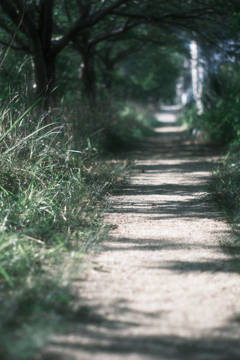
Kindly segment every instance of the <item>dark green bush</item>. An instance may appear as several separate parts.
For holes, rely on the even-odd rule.
[[[181,122],[185,122],[191,134],[195,128],[195,130],[200,130],[207,139],[216,144],[223,146],[228,146],[233,142],[238,142],[240,135],[240,64],[224,63],[220,66],[218,74],[210,74],[206,80],[203,88],[202,101],[204,110],[202,114],[198,114],[194,102],[192,102],[186,106],[184,114],[182,117]]]
[[[239,64],[225,63],[220,66],[218,74],[210,74],[204,86],[202,99],[204,107],[204,113],[200,116],[201,124],[206,132],[209,139],[213,142],[220,145],[227,146],[233,141],[238,139],[240,134],[240,113],[239,109],[240,103],[240,68]]]

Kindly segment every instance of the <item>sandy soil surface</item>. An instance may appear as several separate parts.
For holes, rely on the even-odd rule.
[[[127,155],[136,160],[137,165],[130,184],[122,186],[118,194],[112,197],[112,205],[106,217],[106,221],[115,224],[108,239],[103,245],[100,253],[92,262],[86,276],[86,281],[78,282],[79,293],[83,303],[90,307],[89,315],[72,324],[67,334],[54,337],[40,359],[77,360],[155,360],[240,360],[240,323],[234,318],[240,311],[240,276],[234,272],[230,256],[219,247],[219,242],[232,236],[229,228],[216,211],[208,196],[206,185],[217,158],[217,154],[211,147],[198,142],[185,141],[181,129],[176,126],[174,109],[170,108],[156,115],[162,123],[157,130],[158,136],[144,142],[140,149]]]

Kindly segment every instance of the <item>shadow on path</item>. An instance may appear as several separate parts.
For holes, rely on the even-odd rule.
[[[222,311],[217,299],[218,293],[211,290],[211,284],[219,276],[223,276],[223,281],[234,272],[234,267],[229,258],[223,256],[222,249],[208,238],[200,241],[199,229],[209,226],[207,221],[214,221],[214,225],[207,233],[206,237],[230,236],[229,230],[217,227],[219,218],[209,199],[206,186],[210,171],[217,163],[218,150],[208,144],[198,141],[188,141],[173,121],[165,121],[157,131],[157,136],[142,143],[141,147],[125,154],[130,158],[138,160],[135,172],[135,180],[130,184],[123,185],[119,190],[109,212],[110,217],[114,215],[121,220],[125,221],[131,232],[131,223],[137,236],[117,236],[113,234],[103,248],[104,262],[107,258],[109,263],[94,267],[94,274],[89,277],[86,286],[93,289],[86,297],[80,293],[82,303],[90,304],[88,311],[80,309],[66,334],[57,337],[50,342],[47,350],[40,355],[39,360],[118,360],[122,359],[135,360],[240,360],[239,323],[230,316],[224,325],[207,327],[190,336],[183,328],[178,334],[167,327],[167,317],[177,310],[169,306],[166,299],[157,311],[148,304],[148,293],[143,293],[149,289],[149,304],[156,294],[151,292],[152,286],[151,281],[159,282],[154,291],[162,291],[162,297],[167,299],[166,282],[173,277],[182,276],[176,286],[179,291],[170,296],[184,295],[189,302],[189,308],[181,309],[182,298],[171,300],[183,312],[182,316],[193,316],[194,308],[190,303],[197,301],[198,291],[204,303],[204,292],[207,298],[216,295],[216,305]],[[140,230],[143,223],[136,224],[134,220],[140,217],[158,231],[153,237],[150,230],[141,235]],[[143,295],[147,298],[144,309],[137,309],[134,305],[133,299]],[[145,277],[151,283],[137,290],[137,276]],[[227,299],[235,281],[216,285],[226,289],[225,295]],[[112,291],[113,299],[109,298],[109,292],[104,298],[104,285],[108,289],[113,281],[117,281]],[[177,230],[183,220],[185,225],[179,234],[171,235],[173,225]],[[203,319],[205,313],[198,315],[203,324],[209,322],[208,318]],[[121,273],[118,280],[112,269],[111,260],[115,265],[114,271]],[[129,275],[124,275],[128,265],[133,267]],[[132,278],[132,288],[126,287],[126,282]],[[125,293],[134,292],[131,302]],[[170,114],[166,109],[159,116]],[[124,262],[122,268],[117,269],[120,261]],[[119,289],[123,295],[116,298]],[[196,280],[201,288],[196,288]],[[197,290],[191,292],[194,285]],[[155,330],[151,332],[151,323]],[[143,280],[141,287],[146,285]],[[199,308],[204,310],[201,303]],[[132,257],[127,257],[130,252]]]
[[[185,360],[239,360],[239,338],[229,338],[227,334],[238,324],[233,321],[221,329],[214,329],[211,334],[198,338],[187,338],[174,335],[133,335],[141,324],[137,322],[119,321],[112,320],[98,315],[98,308],[94,309],[92,308],[88,315],[76,317],[76,324],[70,328],[65,340],[60,338],[59,341],[52,341],[50,345],[52,347],[52,351],[42,356],[40,360],[69,360],[93,358],[96,359],[132,359]],[[114,309],[116,314],[125,318],[134,312],[134,310],[128,307],[124,300],[110,305]],[[138,313],[136,310],[134,315],[141,321],[143,316],[145,321],[151,322],[154,319],[160,322],[165,313]],[[83,357],[77,357],[80,352]],[[88,354],[86,358],[84,354]]]

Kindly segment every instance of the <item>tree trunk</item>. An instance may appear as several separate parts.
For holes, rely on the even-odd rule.
[[[54,99],[55,95],[53,91],[55,84],[55,71],[56,55],[51,55],[51,40],[52,28],[53,18],[52,20],[53,12],[53,0],[41,0],[39,4],[39,18],[38,29],[35,28],[32,32],[29,32],[29,36],[31,45],[31,51],[33,56],[33,60],[35,68],[35,72],[37,95],[41,97],[43,101],[42,102],[43,108],[48,111],[54,104]]]
[[[96,78],[94,64],[94,58],[90,51],[85,51],[80,53],[82,53],[83,66],[84,64],[82,71],[82,79],[84,91],[84,94],[88,99],[91,105],[95,105],[96,101]]]
[[[56,96],[53,90],[56,86],[55,79],[55,69],[56,57],[50,57],[44,53],[41,41],[37,36],[32,39],[32,51],[33,59],[35,70],[35,76],[37,95],[42,98],[42,104],[44,109],[47,110],[53,106],[54,106]]]

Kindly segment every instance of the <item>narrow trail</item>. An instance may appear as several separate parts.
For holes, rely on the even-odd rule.
[[[176,126],[174,108],[160,112],[157,116],[163,125],[157,129],[159,135],[146,141],[139,150],[127,155],[135,159],[137,165],[130,184],[124,186],[112,199],[112,206],[105,220],[116,225],[88,273],[85,281],[80,282],[79,293],[84,303],[90,307],[90,311],[84,322],[74,323],[67,334],[55,337],[47,348],[44,359],[72,360],[149,360],[153,359],[166,360],[240,360],[240,325],[233,317],[240,312],[240,276],[234,272],[230,257],[219,245],[219,241],[231,237],[230,229],[216,212],[207,194],[206,184],[209,178],[209,174],[217,160],[217,155],[212,148],[200,143],[194,144],[183,139],[181,129]]]

